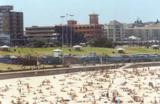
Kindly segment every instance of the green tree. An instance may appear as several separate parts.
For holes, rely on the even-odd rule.
[[[96,47],[109,47],[109,48],[113,46],[113,44],[112,40],[110,40],[105,37],[101,37],[101,38],[94,39],[89,42],[89,45]]]
[[[34,40],[32,44],[33,47],[38,47],[36,48],[40,47],[43,47],[45,44],[45,42],[40,40]]]

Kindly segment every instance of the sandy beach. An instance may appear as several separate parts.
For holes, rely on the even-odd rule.
[[[0,80],[0,104],[160,104],[160,67],[146,67],[144,68],[124,69],[108,70],[102,71],[80,72],[66,74],[58,75],[54,75],[38,77],[15,78],[15,79]]]

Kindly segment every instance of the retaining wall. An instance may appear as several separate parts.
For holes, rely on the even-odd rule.
[[[131,65],[127,67],[125,67],[125,69],[130,68],[138,68],[147,67],[156,66],[160,66],[160,62],[144,62],[140,63],[134,63]]]
[[[68,73],[79,72],[90,71],[105,70],[112,69],[116,69],[123,66],[123,64],[115,64],[117,65],[113,64],[115,65],[111,65],[95,66],[83,66],[76,68],[65,68],[49,69],[34,70],[26,71],[10,72],[0,73],[0,79],[7,79],[14,78],[27,77],[40,76],[51,75],[55,75]]]

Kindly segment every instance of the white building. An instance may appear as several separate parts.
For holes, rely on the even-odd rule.
[[[131,24],[129,25],[120,23],[120,22],[113,20],[115,21],[111,21],[108,25],[107,23],[104,27],[105,34],[109,40],[110,39],[113,40],[115,42],[120,41],[125,42],[123,41],[127,41],[127,40],[130,36],[134,36],[140,39],[139,41],[142,42],[146,42],[154,40],[156,41],[160,41],[160,23],[156,22],[158,23],[153,23],[147,24],[140,22],[140,25],[136,23]]]
[[[115,20],[111,21],[110,22],[110,23],[105,25],[104,28],[104,32],[108,39],[110,39],[114,41],[114,42],[119,41],[122,39],[123,39],[124,33],[124,31],[123,24],[122,24],[119,22]]]

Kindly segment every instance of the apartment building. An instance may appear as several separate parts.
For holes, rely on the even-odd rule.
[[[114,20],[115,21],[112,21],[108,24],[104,25],[104,32],[108,39],[110,39],[114,41],[115,42],[123,42],[127,41],[130,42],[129,36],[130,37],[132,37],[133,36],[137,38],[137,41],[141,43],[153,41],[160,41],[160,24],[159,22],[143,23],[140,20],[135,22],[131,24],[124,24]]]
[[[12,43],[15,44],[19,42],[17,42],[20,37],[23,37],[23,14],[24,13],[20,12],[13,11],[13,6],[7,5],[3,5],[5,6],[0,6],[0,34],[4,34],[2,35],[0,35],[1,36],[11,37],[10,38],[11,45]]]
[[[104,33],[107,38],[114,41],[114,42],[123,40],[124,36],[124,28],[123,24],[115,20],[111,21],[110,20],[109,24],[105,24],[104,27]]]

